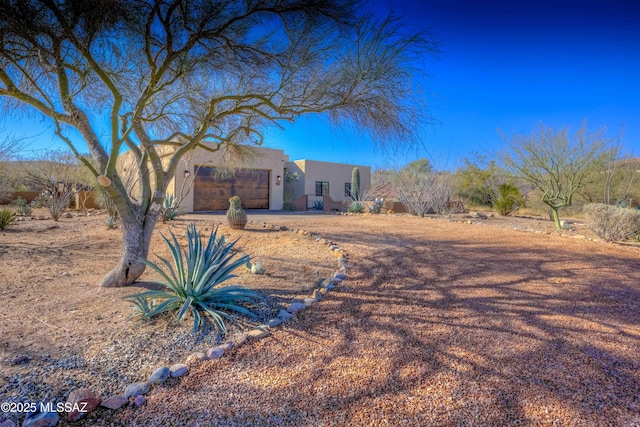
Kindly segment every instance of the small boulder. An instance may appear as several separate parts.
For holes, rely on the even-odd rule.
[[[188,356],[186,360],[185,359],[185,364],[189,366],[193,366],[203,361],[208,359],[205,353],[201,352],[195,352]]]
[[[472,218],[482,219],[486,219],[488,218],[487,215],[484,214],[480,212],[470,212],[468,216]]]
[[[124,394],[127,399],[141,395],[149,393],[151,383],[147,381],[148,382],[143,382],[133,383],[127,386]]]
[[[83,418],[88,413],[96,409],[103,400],[90,390],[86,388],[82,388],[73,391],[70,393],[66,403],[72,407],[72,411],[68,415],[68,419],[70,422],[74,422]]]
[[[304,301],[305,305],[309,306],[317,302],[318,302],[318,300],[314,298],[305,298]]]
[[[119,408],[126,404],[128,402],[128,398],[127,398],[123,395],[115,395],[101,402],[101,406],[114,410]]]
[[[217,347],[213,347],[215,348],[209,348],[206,352],[205,354],[208,359],[217,359],[221,358],[224,354],[225,350],[223,348]]]
[[[337,282],[335,278],[326,278],[328,279],[324,279],[321,285],[323,287],[327,287],[331,285],[335,285]]]
[[[269,335],[269,331],[263,329],[257,328],[248,332],[248,338],[255,339],[260,339],[264,338]]]
[[[55,412],[39,412],[39,407],[38,410],[34,412],[27,412],[26,416],[22,425],[24,427],[53,427],[57,425],[61,417]]]
[[[342,272],[339,271],[334,274],[334,278],[337,279],[344,280],[346,278],[346,274]]]
[[[290,304],[288,308],[287,309],[288,312],[293,314],[297,313],[297,312],[305,309],[306,308],[306,304],[297,302],[293,302],[295,303]]]
[[[244,344],[246,341],[248,337],[248,334],[246,333],[242,333],[235,337],[232,342],[233,347],[238,347]]]
[[[275,327],[281,324],[282,323],[282,319],[278,318],[272,318],[267,321],[266,324],[269,327]]]
[[[132,405],[138,407],[142,406],[146,401],[146,399],[143,395],[139,395],[141,396],[137,396],[132,402]]]
[[[170,374],[170,371],[168,367],[161,367],[157,369],[150,375],[149,382],[154,385],[159,385],[164,383],[168,378]]]
[[[227,342],[222,344],[216,347],[223,349],[226,353],[226,351],[230,351],[233,347],[233,343],[231,342]]]
[[[174,364],[169,368],[170,370],[170,376],[173,377],[181,377],[187,374],[188,372],[188,368],[186,365],[182,364]]]
[[[318,300],[322,299],[323,295],[318,289],[315,289],[312,294],[311,297],[312,298]]]
[[[16,365],[28,362],[30,359],[28,356],[24,355],[19,355],[21,356],[14,357],[10,362],[11,365]]]
[[[283,320],[284,321],[289,320],[289,319],[294,316],[289,312],[286,310],[282,309],[278,314],[278,318]]]

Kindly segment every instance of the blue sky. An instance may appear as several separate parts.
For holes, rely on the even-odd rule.
[[[382,15],[390,11],[405,15],[409,29],[428,29],[442,41],[440,58],[427,58],[426,71],[432,76],[426,80],[432,115],[439,123],[424,126],[422,146],[414,150],[392,153],[379,150],[370,140],[359,135],[332,130],[322,118],[304,118],[284,131],[272,130],[265,146],[284,149],[293,160],[301,158],[370,165],[374,167],[399,166],[419,157],[430,157],[434,163],[451,168],[473,151],[482,153],[501,145],[498,128],[508,134],[534,131],[540,121],[555,128],[566,126],[577,129],[585,118],[591,131],[606,126],[610,137],[616,136],[623,121],[626,126],[624,141],[628,152],[640,157],[640,1],[584,0],[579,2],[538,0],[484,0],[376,0],[375,7]],[[40,135],[30,148],[63,146],[50,131],[44,131],[36,118],[13,123],[10,127],[17,135]]]
[[[431,112],[438,124],[425,126],[425,139],[421,149],[396,154],[381,152],[369,141],[360,137],[332,132],[318,119],[304,120],[282,132],[273,132],[271,146],[283,148],[291,157],[366,164],[379,168],[389,164],[397,166],[418,157],[431,157],[435,163],[450,167],[473,151],[483,153],[501,145],[498,128],[508,134],[534,131],[540,121],[554,128],[565,126],[577,129],[585,118],[591,131],[607,126],[609,136],[616,136],[623,121],[626,127],[624,141],[628,152],[640,157],[640,3],[635,0],[622,1],[588,0],[577,2],[538,0],[469,1],[449,0],[389,0],[378,2],[378,9],[403,13],[413,28],[428,28],[442,40],[442,53],[438,60],[428,61]]]

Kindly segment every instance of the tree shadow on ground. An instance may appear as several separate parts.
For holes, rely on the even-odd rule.
[[[604,250],[583,251],[551,247],[545,252],[543,240],[505,247],[499,241],[432,240],[423,236],[389,235],[382,245],[378,235],[362,233],[328,237],[348,241],[349,278],[322,302],[298,314],[296,319],[266,341],[240,348],[215,364],[206,364],[167,393],[184,396],[184,403],[172,403],[180,415],[161,415],[169,397],[161,392],[144,413],[135,414],[129,409],[115,415],[114,422],[135,418],[138,423],[209,419],[210,425],[510,425],[631,425],[639,421],[640,367],[637,355],[640,344],[640,262],[637,257],[608,256]],[[210,406],[193,410],[192,401],[217,396]],[[224,381],[203,381],[223,370],[230,370]],[[227,408],[238,408],[238,399],[242,401],[242,413]]]

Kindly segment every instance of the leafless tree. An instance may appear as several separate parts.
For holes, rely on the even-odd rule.
[[[5,135],[0,141],[0,203],[10,201],[12,187],[14,183],[12,177],[10,177],[8,171],[12,168],[9,168],[6,162],[10,161],[21,149],[25,147],[25,140],[14,136],[5,134]]]
[[[57,221],[68,208],[72,200],[79,190],[84,189],[90,178],[86,172],[71,152],[62,150],[49,150],[40,154],[37,160],[21,161],[22,174],[32,187],[37,188],[41,193],[40,201],[49,211],[53,219]]]
[[[604,173],[605,179],[604,186],[603,203],[607,205],[614,203],[626,206],[630,204],[630,200],[631,190],[637,185],[636,182],[638,175],[638,161],[628,156],[624,156],[624,144],[623,139],[625,126],[622,124],[616,141],[605,157]]]
[[[304,114],[326,114],[336,125],[352,124],[368,130],[380,142],[409,141],[429,110],[414,77],[426,55],[437,53],[437,44],[426,34],[410,33],[398,18],[379,19],[362,12],[368,5],[348,0],[250,0],[242,2],[219,0],[0,0],[0,93],[7,108],[25,105],[50,119],[60,137],[106,189],[119,212],[123,234],[123,254],[118,264],[101,280],[104,287],[132,284],[146,268],[139,260],[147,256],[152,233],[162,208],[166,190],[184,154],[197,148],[213,151],[246,144],[262,144],[264,128],[293,120]],[[135,159],[138,193],[131,195],[117,170],[118,157],[126,148]],[[69,132],[74,127],[81,135],[94,161],[84,159]],[[97,123],[107,123],[104,130]]]
[[[453,193],[453,176],[446,172],[442,172],[434,171],[428,161],[424,162],[414,161],[393,175],[392,181],[401,202],[402,202],[408,213],[422,217],[429,212],[438,213],[442,213],[446,211],[448,204]]]

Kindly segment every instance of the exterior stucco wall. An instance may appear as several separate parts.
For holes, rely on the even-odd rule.
[[[345,194],[345,183],[351,183],[353,167],[358,167],[360,172],[361,184],[361,188],[365,191],[369,189],[371,185],[371,168],[367,166],[337,163],[324,162],[311,160],[298,160],[287,163],[287,171],[299,170],[300,180],[297,184],[291,187],[295,189],[294,199],[304,195],[309,195],[315,197],[316,192],[315,185],[317,181],[325,182],[329,182],[329,194],[332,199],[336,201],[351,200]]]
[[[332,199],[339,202],[351,200],[345,194],[345,183],[350,183],[354,166],[360,169],[361,187],[364,192],[371,187],[371,168],[367,166],[306,160],[289,161],[288,157],[283,150],[266,148],[255,148],[255,155],[248,159],[240,161],[231,161],[230,156],[221,151],[213,153],[200,148],[186,154],[181,160],[174,177],[167,188],[167,195],[172,194],[178,198],[183,197],[180,207],[184,213],[193,213],[194,203],[193,183],[196,166],[215,167],[224,167],[270,170],[269,210],[283,210],[283,203],[285,186],[289,193],[288,198],[295,200],[305,195],[309,196],[308,200],[309,208],[316,198],[315,181],[329,182],[329,194]],[[129,172],[136,169],[135,160],[130,153],[124,153],[118,161],[118,171],[123,177]],[[285,170],[290,174],[297,172],[299,179],[295,182],[285,183]],[[168,162],[168,157],[164,157],[163,163]],[[278,177],[282,178],[278,186]]]
[[[221,152],[212,153],[200,148],[183,157],[180,168],[176,172],[175,180],[167,193],[173,191],[174,195],[186,194],[180,208],[185,212],[193,212],[194,204],[194,194],[193,187],[194,171],[197,166],[216,167],[228,167],[270,170],[269,210],[281,210],[283,205],[284,167],[288,158],[281,149],[255,148],[255,156],[240,162],[231,160],[228,154]],[[277,176],[281,176],[281,184],[277,184]],[[189,171],[189,176],[185,178],[185,171]]]

